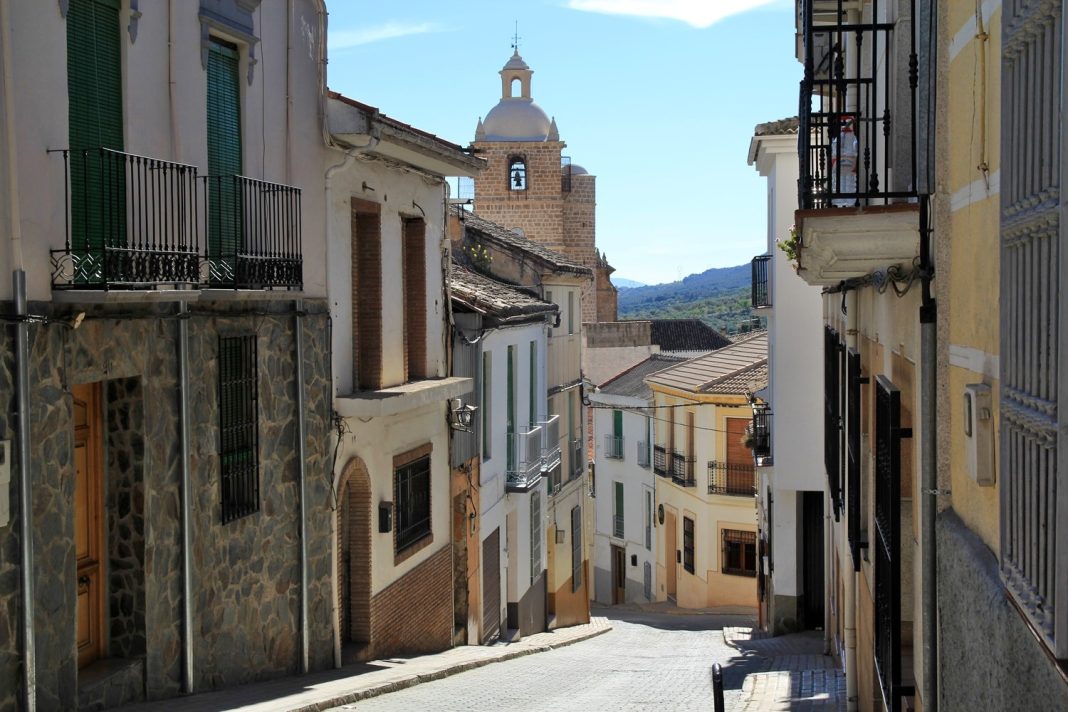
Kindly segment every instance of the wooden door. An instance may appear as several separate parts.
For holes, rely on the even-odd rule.
[[[500,529],[496,528],[483,542],[482,560],[483,572],[483,613],[481,642],[485,644],[490,642],[498,636],[500,632]]]
[[[673,512],[667,511],[665,519],[665,547],[664,555],[666,574],[667,595],[671,597],[676,596],[677,590],[677,530],[676,517]]]
[[[103,463],[101,399],[100,383],[73,386],[75,462],[76,473],[75,494],[75,525],[77,609],[77,621],[76,630],[79,667],[85,667],[104,655],[104,581],[103,561],[104,557],[103,514]]]
[[[612,569],[613,589],[612,604],[620,604],[625,603],[626,558],[625,551],[622,547],[612,545]]]

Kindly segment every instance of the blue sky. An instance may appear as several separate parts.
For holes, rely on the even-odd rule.
[[[621,277],[651,283],[668,281],[712,267],[742,264],[765,249],[767,199],[764,181],[745,161],[754,125],[796,114],[801,67],[793,56],[793,0],[462,0],[452,3],[426,0],[380,3],[329,1],[330,88],[374,106],[393,117],[465,146],[473,140],[476,123],[500,100],[499,71],[509,57],[514,24],[518,20],[521,54],[533,70],[532,93],[536,102],[556,119],[569,156],[597,176],[597,242]]]

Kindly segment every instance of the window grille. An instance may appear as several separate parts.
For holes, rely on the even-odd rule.
[[[644,573],[643,577],[644,591],[645,598],[648,600],[652,600],[653,595],[652,590],[652,564],[648,561],[644,563]]]
[[[395,550],[398,554],[431,534],[430,477],[430,456],[427,455],[395,469],[394,474]]]
[[[571,511],[572,547],[572,591],[576,592],[582,587],[582,529],[581,510],[579,506],[574,506]]]
[[[691,574],[695,574],[695,544],[694,521],[688,517],[684,517],[683,526],[683,565],[685,570]]]
[[[652,493],[646,490],[645,495],[645,543],[646,549],[651,551],[652,547],[652,532],[653,510]]]
[[[723,533],[723,561],[721,569],[723,574],[757,577],[757,567],[756,536],[755,532],[725,529]]]
[[[536,491],[531,493],[530,508],[530,515],[531,519],[530,530],[531,542],[530,546],[531,568],[531,573],[530,578],[532,585],[541,572],[541,508],[540,493]]]
[[[255,335],[219,338],[219,368],[220,458],[222,521],[227,523],[259,511],[257,345]]]
[[[876,388],[876,416],[875,537],[875,580],[874,584],[875,624],[875,656],[876,670],[884,704],[888,712],[899,712],[902,695],[909,692],[901,684],[901,543],[900,440],[911,436],[911,429],[900,428],[900,392],[885,376],[878,376]]]
[[[854,349],[849,349],[847,354],[848,370],[847,378],[848,390],[846,439],[847,443],[847,480],[846,495],[848,539],[855,572],[860,570],[860,551],[867,548],[867,542],[862,540],[861,517],[860,428],[861,388],[869,380],[861,376],[860,354]]]
[[[824,454],[830,494],[836,521],[839,517],[842,501],[840,431],[841,427],[839,385],[840,368],[839,363],[839,343],[837,331],[826,326],[824,343],[825,411],[825,440]]]

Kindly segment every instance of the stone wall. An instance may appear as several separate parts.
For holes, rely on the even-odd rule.
[[[488,161],[487,167],[475,180],[475,212],[482,217],[510,229],[520,228],[525,236],[557,251],[566,252],[560,165],[563,142],[476,142],[474,146],[480,156]],[[525,158],[528,185],[526,190],[516,191],[509,188],[508,166],[513,155]]]
[[[110,655],[145,656],[145,695],[152,700],[181,692],[182,602],[177,337],[176,308],[173,304],[89,306],[33,304],[30,312],[49,316],[52,322],[31,324],[31,465],[33,481],[38,708],[69,709],[76,705],[78,672],[74,646],[75,604],[73,521],[74,480],[71,384],[106,382],[108,564],[113,593],[109,601]],[[190,319],[191,451],[194,540],[194,664],[196,688],[205,690],[299,670],[299,562],[293,302],[229,302],[194,305]],[[305,335],[310,644],[313,670],[331,665],[329,434],[331,409],[327,318],[324,304],[306,304]],[[260,511],[228,525],[221,524],[218,467],[219,426],[216,352],[220,335],[255,333],[259,338]],[[0,532],[0,708],[11,709],[19,692],[19,566],[17,478],[12,478],[12,522]],[[14,439],[13,336],[8,328],[0,336],[0,439]],[[66,324],[81,310],[88,316],[76,330]]]

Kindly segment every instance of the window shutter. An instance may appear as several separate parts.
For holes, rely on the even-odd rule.
[[[613,436],[620,439],[623,435],[623,413],[619,410],[613,410]]]
[[[581,511],[580,507],[576,506],[571,511],[572,549],[572,591],[576,592],[582,587],[582,532]]]
[[[211,256],[234,259],[237,255],[240,230],[240,193],[234,176],[242,174],[239,65],[239,54],[236,46],[213,38],[209,46],[207,74],[207,128],[209,189],[209,252]]]

